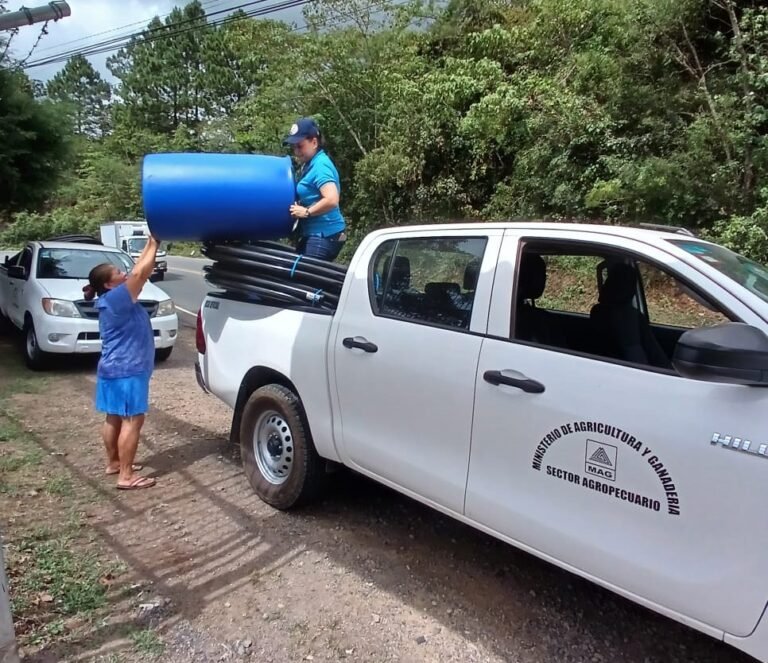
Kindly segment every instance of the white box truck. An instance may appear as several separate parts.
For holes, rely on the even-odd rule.
[[[116,221],[102,224],[100,228],[101,240],[103,245],[120,249],[127,253],[135,260],[139,257],[147,243],[150,235],[148,224],[144,221]],[[167,269],[166,251],[162,244],[157,254],[152,280],[163,280]]]

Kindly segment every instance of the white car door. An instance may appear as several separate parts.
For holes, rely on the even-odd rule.
[[[768,441],[768,389],[686,379],[672,369],[648,364],[658,345],[668,357],[684,328],[726,322],[726,316],[765,328],[765,322],[714,282],[703,290],[701,273],[674,255],[644,243],[595,234],[589,243],[572,231],[552,231],[549,236],[519,234],[506,236],[495,281],[488,332],[479,361],[471,459],[466,500],[466,515],[507,538],[655,609],[712,633],[750,634],[768,602],[768,568],[765,563],[768,535],[765,523],[768,459],[758,453],[743,453],[718,443],[730,438],[750,439],[753,452]],[[642,348],[646,363],[621,359],[607,343],[600,320],[622,311],[627,316],[616,318],[623,337],[610,336],[623,351],[635,351],[626,340],[643,322],[646,298],[655,350]],[[638,278],[628,285],[606,281],[599,292],[596,277],[605,260],[636,265]],[[704,307],[685,292],[719,303],[720,313]],[[611,306],[623,299],[602,319],[603,306],[592,310],[598,299]]]
[[[438,506],[458,513],[462,511],[468,464],[475,376],[482,338],[474,330],[485,332],[493,269],[503,233],[481,229],[476,233],[444,231],[440,236],[397,235],[383,239],[356,264],[346,298],[341,302],[331,335],[330,359],[336,402],[335,436],[342,446],[346,462],[355,469]]]

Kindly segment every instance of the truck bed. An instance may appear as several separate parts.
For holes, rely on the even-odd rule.
[[[333,440],[332,425],[333,420],[328,383],[329,370],[327,352],[333,319],[332,312],[316,309],[287,308],[267,305],[224,294],[209,293],[204,300],[202,310],[203,325],[208,341],[206,354],[200,356],[202,375],[208,388],[231,407],[236,408],[241,387],[250,379],[265,371],[291,376],[294,390],[302,396],[308,420],[312,422],[311,432],[317,449],[321,456],[334,460],[339,460]],[[274,352],[264,352],[265,347],[274,348]]]

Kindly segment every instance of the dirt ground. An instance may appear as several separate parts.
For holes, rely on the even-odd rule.
[[[360,477],[342,471],[325,501],[289,515],[269,508],[253,495],[241,470],[238,451],[227,444],[231,412],[217,400],[200,392],[194,378],[193,332],[186,328],[171,359],[157,370],[152,382],[152,405],[138,459],[159,482],[155,488],[131,493],[115,491],[113,479],[105,477],[97,416],[91,405],[95,367],[90,361],[59,366],[34,387],[8,397],[8,407],[45,462],[27,469],[21,490],[0,491],[0,515],[9,552],[11,580],[21,584],[28,558],[20,554],[20,543],[35,524],[58,525],[74,511],[83,519],[70,543],[83,555],[95,554],[104,564],[105,605],[78,618],[64,621],[55,636],[36,640],[22,635],[24,661],[221,661],[377,661],[503,662],[747,663],[752,660],[732,649],[663,618]],[[0,339],[0,356],[17,351]],[[45,490],[55,480],[72,489]],[[56,602],[56,596],[43,596],[42,601]]]

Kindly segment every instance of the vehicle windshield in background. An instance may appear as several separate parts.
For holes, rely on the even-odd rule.
[[[148,238],[144,237],[138,237],[136,238],[132,238],[128,240],[128,248],[130,253],[141,253],[147,245]]]
[[[38,258],[37,279],[87,279],[90,271],[96,266],[103,263],[111,263],[122,271],[128,271],[134,266],[128,257],[121,253],[102,251],[95,249],[65,249],[40,249]]]
[[[758,263],[718,245],[708,244],[694,241],[682,240],[667,240],[683,249],[690,254],[705,262],[732,279],[768,303],[768,268]]]

